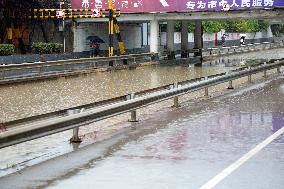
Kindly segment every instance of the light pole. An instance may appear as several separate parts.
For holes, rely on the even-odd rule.
[[[65,24],[64,17],[63,15],[62,22],[62,30],[60,30],[64,33],[62,33],[63,37],[63,51],[65,54],[66,50],[66,41],[64,32],[65,30]],[[62,5],[64,5],[64,2],[62,1],[60,1],[60,12],[62,9]],[[63,14],[65,14],[64,12]]]

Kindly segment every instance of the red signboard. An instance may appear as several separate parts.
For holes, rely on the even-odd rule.
[[[244,9],[253,8],[265,8],[284,7],[284,0],[113,0],[115,8],[121,10],[122,13],[126,13],[157,12],[165,12],[188,11],[217,11],[224,10],[224,6],[232,10]],[[107,9],[108,0],[72,0],[72,9],[80,9],[84,8],[89,9]]]

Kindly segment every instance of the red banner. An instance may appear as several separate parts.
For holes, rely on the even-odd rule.
[[[229,10],[233,10],[253,8],[263,8],[284,7],[284,0],[113,0],[115,8],[121,10],[122,13],[161,12],[189,11],[203,11],[208,10],[212,11]],[[107,9],[108,4],[108,0],[72,0],[72,9]]]

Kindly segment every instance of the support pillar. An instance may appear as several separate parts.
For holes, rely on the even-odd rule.
[[[196,49],[199,51],[194,53],[195,58],[196,56],[200,56],[200,63],[196,64],[196,66],[202,66],[202,55],[203,41],[202,34],[203,36],[202,31],[202,21],[200,20],[196,20],[195,22],[194,39],[194,49]]]
[[[174,34],[175,22],[173,21],[168,21],[167,24],[167,47],[168,59],[170,60],[175,59],[174,44]]]
[[[158,41],[159,35],[159,25],[158,20],[151,20],[150,23],[150,52],[154,53],[158,53],[159,45]]]
[[[182,21],[181,24],[181,57],[183,58],[187,58],[188,56],[188,21]]]

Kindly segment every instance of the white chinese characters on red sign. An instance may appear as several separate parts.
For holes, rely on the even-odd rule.
[[[231,10],[236,10],[246,8],[244,9],[251,8],[257,8],[284,7],[284,0],[113,0],[114,7],[121,10],[121,12],[152,12],[175,11],[183,11],[212,10],[216,11],[227,10],[229,5]],[[72,0],[72,8],[77,9],[85,8],[90,9],[108,9],[108,0]]]

